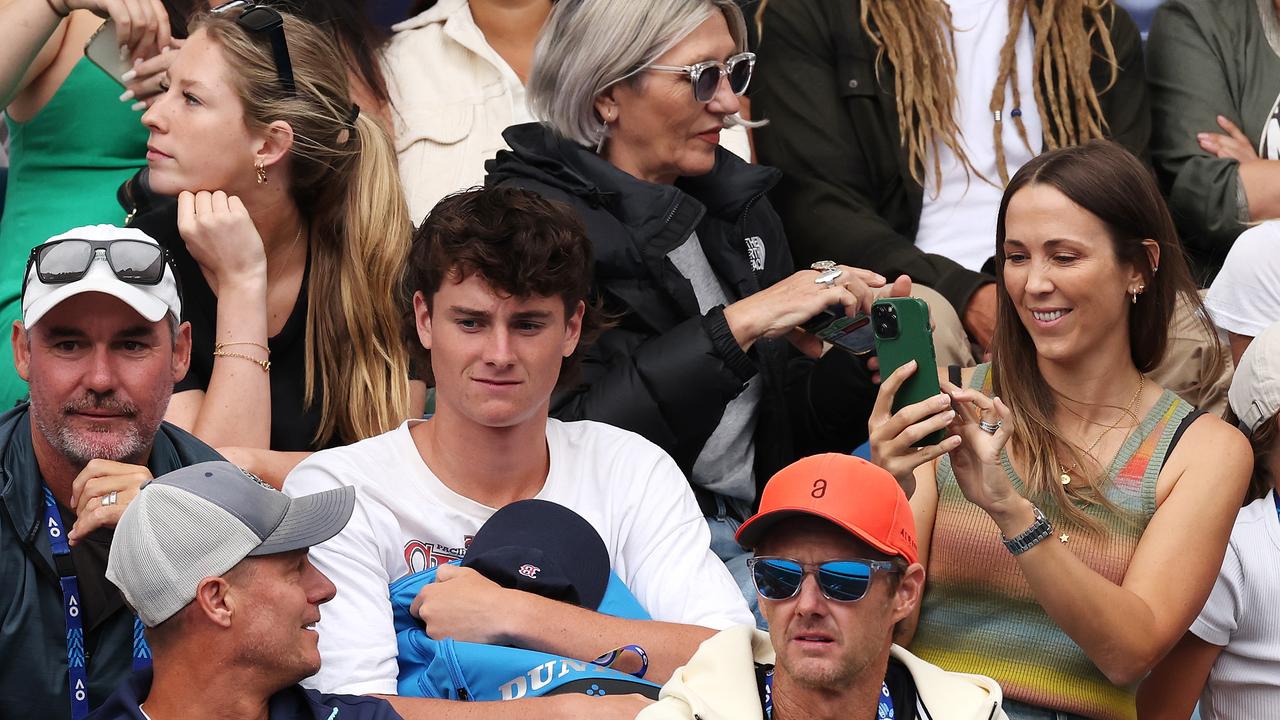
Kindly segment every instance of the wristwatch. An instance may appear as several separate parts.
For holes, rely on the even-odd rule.
[[[1052,525],[1039,508],[1033,505],[1034,521],[1028,529],[1012,539],[1007,538],[1001,533],[1002,540],[1006,548],[1015,556],[1020,555],[1033,547],[1051,535],[1053,530]]]

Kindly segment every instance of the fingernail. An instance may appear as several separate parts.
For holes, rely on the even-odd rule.
[[[169,52],[170,48],[171,47],[167,45],[161,48],[161,54]]]
[[[146,103],[143,101],[139,101],[131,105],[131,110],[136,111],[140,111],[146,109]]]
[[[135,95],[134,90],[127,90],[119,96],[119,102],[125,102],[134,99]],[[127,81],[131,79],[127,76],[131,73],[126,73],[125,76],[122,76],[122,80]]]
[[[956,411],[948,411],[945,415],[948,422],[954,419],[956,415]]]
[[[137,77],[137,70],[129,70],[120,77],[123,82],[129,82],[133,80]]]

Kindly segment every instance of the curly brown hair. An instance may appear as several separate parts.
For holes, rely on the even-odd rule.
[[[572,315],[580,301],[586,304],[578,350],[563,362],[559,382],[563,386],[574,374],[583,347],[593,342],[602,328],[602,312],[590,292],[593,269],[591,246],[584,226],[571,208],[528,190],[510,187],[473,188],[447,196],[434,207],[414,235],[407,268],[408,298],[421,291],[430,312],[433,297],[447,279],[461,281],[476,273],[498,292],[514,297],[561,297],[567,317]],[[430,378],[430,353],[420,345],[411,317],[406,329],[413,328],[411,347],[416,347],[415,363],[424,377]]]

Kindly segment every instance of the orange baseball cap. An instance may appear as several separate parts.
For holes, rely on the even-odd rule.
[[[763,492],[759,511],[742,525],[735,536],[743,547],[754,548],[768,529],[781,520],[800,515],[816,516],[834,523],[881,552],[902,557],[912,564],[919,560],[913,515],[906,496],[893,476],[885,470],[861,458],[843,454],[824,454],[803,458],[782,469],[769,480]]]

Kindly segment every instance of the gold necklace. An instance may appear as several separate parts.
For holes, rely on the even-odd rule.
[[[1140,373],[1140,379],[1138,388],[1125,409],[1123,414],[1099,434],[1084,452],[1083,455],[1092,457],[1091,453],[1105,436],[1117,427],[1122,419],[1127,416],[1136,418],[1135,408],[1145,386],[1145,375]],[[1059,460],[1061,474],[1059,479],[1062,485],[1067,486],[1072,482],[1071,472],[1077,469],[1079,460],[1066,467],[1062,467]]]

